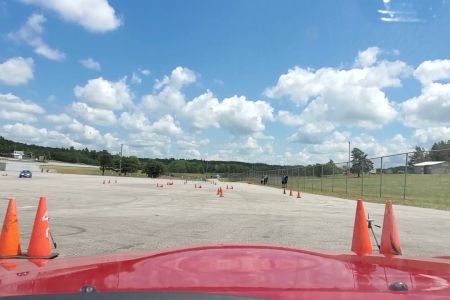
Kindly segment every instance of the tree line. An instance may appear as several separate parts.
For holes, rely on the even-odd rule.
[[[114,155],[105,150],[99,151],[86,149],[59,148],[25,144],[5,139],[0,136],[0,156],[8,156],[16,150],[24,151],[29,158],[44,157],[45,160],[54,160],[72,163],[79,163],[99,166],[103,174],[108,169],[125,175],[136,172],[141,171],[151,177],[157,177],[162,174],[179,173],[215,173],[219,174],[242,173],[253,171],[261,172],[285,168],[285,166],[260,163],[251,163],[232,161],[207,161],[195,159],[177,159],[173,158],[159,159],[139,158],[135,156],[126,156]],[[346,170],[346,166],[339,167],[331,160],[325,164],[321,164],[290,166],[299,168],[299,173],[308,176],[322,176],[350,172],[359,176],[363,172],[373,171],[373,163],[361,149],[354,148],[351,153],[350,170]],[[429,151],[417,146],[414,152],[410,154],[408,162],[409,166],[424,161],[450,161],[450,139],[446,142],[441,141],[434,143]]]
[[[45,160],[53,160],[71,163],[78,163],[98,166],[103,173],[107,170],[112,170],[125,175],[129,173],[133,173],[140,170],[149,176],[156,177],[165,173],[216,173],[220,174],[229,173],[242,173],[251,170],[268,170],[283,167],[279,165],[271,165],[259,163],[254,164],[234,161],[207,161],[195,159],[181,159],[169,158],[159,159],[139,158],[135,156],[123,156],[122,158],[117,154],[112,154],[105,150],[99,151],[86,149],[75,149],[74,147],[64,148],[49,147],[22,143],[6,139],[0,136],[0,156],[12,156],[13,151],[24,151],[26,158],[36,159],[41,157]]]

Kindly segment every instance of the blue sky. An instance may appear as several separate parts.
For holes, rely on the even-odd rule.
[[[95,0],[72,1],[40,0],[0,1],[0,135],[18,141],[54,146],[103,149],[116,153],[124,143],[125,154],[152,157],[200,158],[290,164],[346,160],[348,141],[373,156],[410,151],[417,145],[428,147],[435,141],[450,139],[450,23],[450,9],[445,0],[419,1],[376,0],[366,1],[117,1]]]

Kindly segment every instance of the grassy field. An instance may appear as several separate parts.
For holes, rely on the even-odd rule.
[[[68,174],[89,175],[102,175],[100,168],[96,167],[84,167],[70,166],[48,165],[44,165],[46,166],[42,166],[45,173],[46,171],[64,174]],[[126,175],[129,177],[145,177],[148,175],[138,172],[134,173],[130,173]],[[118,173],[111,170],[105,170],[105,176],[119,176]]]
[[[406,177],[406,189],[404,189],[405,183],[405,174],[383,174],[381,179],[380,174],[373,174],[363,177],[348,177],[347,181],[345,176],[339,175],[332,177],[289,177],[288,189],[304,191],[310,193],[330,195],[346,198],[355,198],[362,196],[364,200],[375,202],[383,203],[387,200],[393,200],[396,204],[400,204],[441,209],[450,210],[450,175],[424,175],[408,174]],[[279,182],[279,178],[269,178],[269,185],[281,187]],[[259,179],[248,180],[253,183],[259,183]],[[381,180],[382,184],[380,189]]]

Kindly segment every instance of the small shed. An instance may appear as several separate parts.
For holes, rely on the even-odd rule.
[[[13,156],[15,159],[19,159],[19,160],[23,159],[24,153],[24,151],[15,151],[13,152]]]
[[[414,173],[417,174],[449,174],[450,172],[450,162],[444,161],[426,161],[428,162],[423,162],[412,165],[414,166]]]

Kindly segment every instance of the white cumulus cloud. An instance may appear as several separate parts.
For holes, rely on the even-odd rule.
[[[120,140],[111,133],[107,133],[103,134],[96,128],[92,126],[84,124],[73,118],[72,121],[68,123],[64,124],[58,124],[55,126],[55,130],[69,137],[74,141],[86,147],[94,149],[107,149],[116,152],[120,147]]]
[[[355,60],[355,66],[358,67],[367,67],[372,65],[377,62],[377,57],[380,53],[380,49],[377,47],[370,47],[365,50],[359,52],[357,57]]]
[[[443,60],[424,61],[418,66],[414,72],[414,76],[423,84],[421,85],[427,85],[432,83],[438,80],[449,79],[450,77],[450,60],[447,59]]]
[[[163,135],[177,135],[181,133],[182,133],[182,129],[176,124],[174,118],[170,115],[165,115],[153,123],[150,127],[151,130],[156,133]]]
[[[117,121],[116,117],[113,111],[104,109],[94,108],[91,107],[85,103],[79,102],[75,102],[70,105],[70,109],[72,113],[80,119],[90,124],[97,125],[109,126],[114,125]]]
[[[39,14],[32,14],[27,20],[27,22],[16,32],[9,33],[8,37],[16,41],[24,42],[33,47],[35,52],[40,55],[52,60],[60,61],[65,58],[65,54],[59,50],[52,48],[46,44],[42,38],[44,31],[43,23],[45,23],[46,19],[43,15]]]
[[[186,118],[191,121],[194,126],[200,129],[211,127],[226,129],[235,136],[242,135],[252,135],[256,133],[264,131],[265,127],[265,121],[273,120],[273,108],[267,103],[261,100],[255,101],[248,100],[243,96],[235,96],[223,99],[223,101],[219,101],[209,90],[207,92],[195,98],[191,101],[187,103],[183,109],[183,112]]]
[[[157,111],[167,113],[180,111],[185,106],[185,96],[181,90],[183,87],[193,83],[197,80],[194,72],[187,68],[178,66],[172,71],[170,76],[166,76],[161,80],[156,80],[154,87],[156,93],[145,95],[142,98],[142,107],[147,110],[152,111]]]
[[[53,123],[60,124],[66,124],[72,121],[72,118],[66,114],[64,113],[60,114],[57,114],[47,115],[45,118],[49,121]]]
[[[420,95],[404,101],[401,105],[404,118],[406,125],[412,127],[419,128],[431,126],[435,127],[438,126],[450,126],[450,84],[432,83],[431,84],[424,86]]]
[[[277,116],[277,120],[281,123],[287,126],[299,126],[304,124],[304,122],[302,120],[300,115],[295,115],[289,112],[289,111],[279,110]]]
[[[21,85],[26,83],[33,78],[33,71],[34,63],[32,58],[14,57],[7,60],[0,64],[0,83],[13,86]]]
[[[114,8],[110,6],[107,0],[75,0],[77,1],[69,0],[23,0],[25,3],[34,4],[56,12],[66,21],[77,23],[87,30],[94,32],[105,32],[114,30],[121,25],[121,20],[116,14]]]
[[[127,129],[138,131],[149,131],[150,129],[150,122],[146,116],[141,112],[137,112],[133,113],[129,112],[123,112],[120,117],[119,122],[121,126]]]
[[[329,121],[337,125],[349,124],[367,128],[378,128],[394,119],[397,113],[393,105],[384,93],[383,88],[401,86],[401,78],[408,75],[411,71],[409,66],[400,61],[382,61],[373,63],[369,66],[349,69],[322,68],[317,70],[295,67],[279,77],[277,84],[265,90],[265,95],[271,98],[288,98],[299,106],[306,106],[300,116],[301,120],[309,122],[316,122]],[[370,62],[365,61],[366,65]]]
[[[207,92],[195,98],[191,101],[187,102],[183,108],[183,112],[187,119],[191,121],[194,127],[201,129],[205,129],[209,127],[219,128],[218,115],[219,100],[208,90]]]
[[[334,128],[333,124],[325,122],[318,125],[311,123],[306,124],[298,128],[297,132],[290,136],[288,140],[292,142],[295,142],[307,144],[318,144],[324,141],[325,137],[325,134],[331,132]]]
[[[77,85],[74,89],[74,93],[79,102],[83,102],[95,108],[114,110],[121,110],[126,106],[132,104],[132,96],[130,90],[124,79],[116,82],[106,80],[101,77],[98,78],[89,80],[86,85],[82,86]]]
[[[0,118],[7,120],[15,120],[24,123],[34,122],[37,121],[37,115],[43,114],[45,111],[42,107],[32,101],[24,100],[10,93],[6,94],[0,94]]]
[[[76,142],[66,135],[54,130],[49,130],[46,128],[39,128],[29,125],[21,123],[17,123],[13,124],[7,124],[1,127],[0,128],[0,134],[6,138],[25,143],[31,143],[46,146],[59,147],[63,146],[68,147],[72,146],[77,148],[81,148],[83,144]]]
[[[86,68],[97,71],[100,71],[101,67],[100,63],[96,61],[90,57],[88,57],[88,58],[80,60],[80,63]]]
[[[424,145],[433,143],[441,140],[446,141],[450,140],[450,127],[442,126],[438,127],[429,127],[420,129],[416,129],[414,133],[414,140],[418,142],[420,144],[424,144]]]

